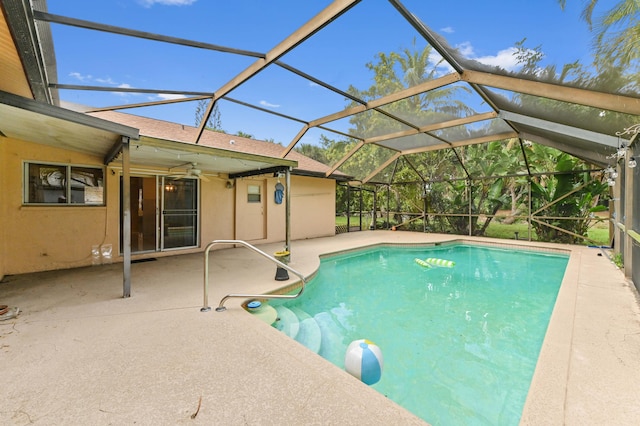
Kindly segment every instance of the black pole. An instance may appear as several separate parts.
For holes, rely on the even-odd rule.
[[[350,232],[350,185],[348,184],[346,185],[347,193],[347,204],[346,208],[347,220],[347,232]]]

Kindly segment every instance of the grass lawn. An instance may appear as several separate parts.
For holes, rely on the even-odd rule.
[[[510,239],[515,239],[515,234],[517,231],[519,239],[528,240],[528,227],[527,223],[519,222],[512,224],[504,224],[497,221],[493,220],[485,232],[485,236],[493,238]],[[609,226],[607,221],[601,221],[593,225],[588,232],[588,237],[596,242],[596,245],[609,246]],[[337,227],[341,225],[346,226],[348,219],[344,216],[336,216],[335,222]],[[370,217],[363,216],[363,229],[369,229]],[[351,226],[358,226],[359,222],[359,216],[351,217],[350,222]],[[537,237],[534,229],[532,227],[531,234],[531,240],[536,241]],[[585,241],[584,245],[590,245],[594,243]]]

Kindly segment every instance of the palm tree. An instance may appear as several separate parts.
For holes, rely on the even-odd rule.
[[[594,11],[599,0],[589,0],[583,10],[582,17],[594,32],[594,41],[596,52],[596,63],[603,65],[611,63],[624,67],[635,64],[640,58],[640,2],[636,0],[621,0],[604,14],[594,19]],[[567,0],[558,0],[559,5],[564,9]]]

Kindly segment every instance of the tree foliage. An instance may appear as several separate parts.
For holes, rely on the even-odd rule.
[[[382,146],[364,144],[347,160],[340,164],[339,170],[354,177],[369,177],[377,189],[376,205],[385,213],[393,212],[390,222],[397,225],[419,215],[424,218],[423,226],[432,231],[446,233],[482,235],[500,210],[507,209],[515,216],[529,213],[529,205],[540,212],[532,224],[539,238],[551,241],[580,242],[580,237],[585,236],[601,197],[607,194],[607,186],[600,181],[599,175],[586,172],[591,166],[583,161],[552,148],[518,138],[403,155],[372,176],[372,172],[391,157],[395,152]],[[352,139],[334,140],[323,137],[320,146],[301,145],[299,151],[324,163],[334,165],[345,157],[363,139],[405,130],[397,120],[390,120],[387,115],[403,118],[414,123],[435,123],[466,116],[474,112],[460,100],[466,86],[451,85],[422,93],[385,105],[383,114],[373,109],[350,117]],[[349,92],[357,98],[369,101],[422,83],[437,76],[437,64],[430,62],[431,48],[417,49],[378,54],[375,61],[365,65],[373,73],[372,86],[362,91],[350,86]],[[588,69],[578,62],[567,64],[558,69],[554,66],[541,67],[543,56],[541,47],[527,48],[523,39],[516,44],[516,58],[520,65],[519,74],[557,84],[574,84],[588,88],[595,88],[602,84],[619,91],[633,84],[633,78],[615,69],[593,76]],[[623,114],[609,113],[604,117],[601,110],[515,93],[509,101],[519,105],[525,111],[537,111],[541,118],[576,117],[574,125],[579,127],[582,120],[608,120],[617,126],[630,118]],[[450,140],[460,140],[500,133],[492,121],[484,127],[460,126],[441,130],[440,137]],[[337,205],[347,211],[347,190],[339,187]],[[359,211],[360,198],[349,197],[349,211]],[[373,207],[372,195],[362,192],[366,211]]]
[[[607,68],[613,66],[623,68],[633,67],[637,75],[640,59],[640,2],[636,0],[619,0],[613,7],[601,14],[594,16],[599,0],[587,0],[580,17],[588,24],[594,35],[595,62],[602,68]],[[566,0],[557,0],[563,10],[566,5]]]
[[[211,113],[208,118],[205,127],[209,130],[217,131],[219,132],[226,133],[222,128],[221,117],[219,109],[217,103],[213,108]],[[207,110],[209,104],[208,100],[203,99],[198,101],[196,108],[195,115],[195,125],[199,126],[202,121]]]

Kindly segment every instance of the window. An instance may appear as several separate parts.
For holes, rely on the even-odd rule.
[[[261,187],[258,185],[248,185],[247,190],[248,197],[247,199],[248,203],[260,203],[261,201],[261,190],[260,192]]]
[[[104,169],[100,168],[68,165],[33,163],[25,163],[25,181],[24,200],[25,204],[104,205]]]

